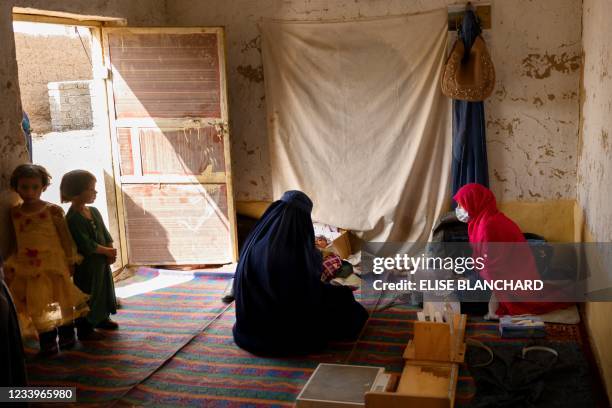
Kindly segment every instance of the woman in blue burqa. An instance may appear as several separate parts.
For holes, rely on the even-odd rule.
[[[238,346],[254,354],[267,355],[280,355],[303,354],[323,349],[329,340],[351,340],[356,339],[368,317],[367,311],[354,299],[352,291],[347,287],[330,285],[321,281],[322,261],[320,251],[315,247],[314,232],[311,217],[312,201],[301,191],[286,191],[281,199],[270,206],[256,225],[244,245],[237,268],[234,284],[236,312],[236,322],[233,328],[234,340]]]

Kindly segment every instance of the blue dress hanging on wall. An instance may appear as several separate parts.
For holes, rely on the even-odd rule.
[[[452,164],[452,191],[453,197],[463,185],[470,183],[478,183],[488,187],[489,181],[486,142],[486,127],[484,109],[484,101],[472,102],[460,100],[453,100],[453,127]],[[474,41],[481,31],[477,18],[472,10],[466,10],[459,35],[465,46],[465,56],[469,55],[470,49]]]

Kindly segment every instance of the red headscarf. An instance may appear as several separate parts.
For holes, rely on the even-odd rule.
[[[479,272],[485,280],[534,280],[541,279],[536,267],[533,255],[519,227],[510,219],[498,210],[494,194],[483,185],[472,183],[463,186],[454,196],[455,201],[466,210],[469,216],[468,225],[469,239],[474,249],[474,257],[487,255],[484,269]],[[567,304],[551,302],[524,302],[528,298],[542,299],[544,294],[514,291],[516,292],[495,292],[500,304],[496,314],[501,315],[534,314],[541,314],[567,306]],[[522,301],[509,301],[513,298],[519,297]],[[505,243],[509,245],[500,244],[490,245],[490,243]]]

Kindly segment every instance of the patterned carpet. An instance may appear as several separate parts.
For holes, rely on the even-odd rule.
[[[118,332],[107,332],[107,339],[97,343],[80,344],[74,349],[49,359],[35,359],[36,345],[30,343],[28,369],[33,385],[62,385],[77,384],[78,402],[120,406],[193,406],[228,407],[291,406],[299,392],[317,365],[322,362],[382,366],[389,372],[400,373],[403,366],[402,353],[412,333],[412,321],[416,319],[416,307],[401,304],[373,314],[357,343],[333,343],[322,353],[302,358],[259,358],[238,348],[233,342],[231,331],[235,318],[233,305],[223,312],[225,306],[219,300],[228,276],[200,275],[190,282],[125,299],[116,319],[122,326]],[[497,324],[470,318],[467,328],[467,336],[491,343],[517,344],[516,340],[499,339]],[[582,339],[577,326],[548,325],[548,340],[581,345]],[[457,406],[467,406],[476,389],[466,367],[461,367],[457,392]],[[150,270],[145,270],[135,278],[141,280],[156,275]],[[195,333],[195,339],[181,348]],[[201,333],[207,323],[211,324]]]
[[[152,372],[204,326],[226,307],[219,298],[227,283],[227,276],[196,276],[191,282],[120,300],[123,306],[114,318],[120,325],[120,330],[104,332],[106,338],[102,341],[78,343],[72,350],[62,352],[56,356],[42,359],[37,357],[38,343],[31,341],[26,343],[28,375],[31,385],[46,385],[53,386],[77,384],[78,402],[108,402],[118,399],[135,384]],[[142,267],[130,282],[141,282],[156,276],[156,271]]]
[[[412,333],[411,321],[416,319],[416,308],[408,306],[398,306],[385,312],[375,313],[357,344],[347,343],[334,343],[323,353],[299,359],[280,359],[256,357],[236,347],[233,342],[231,330],[235,318],[233,308],[228,310],[223,316],[185,348],[161,370],[129,393],[120,402],[121,407],[130,405],[231,407],[238,406],[292,406],[295,399],[313,371],[319,363],[347,363],[361,365],[383,366],[389,372],[400,373],[404,363],[402,357],[403,350]],[[480,321],[470,321],[467,330],[468,336],[488,342],[492,341],[518,344],[516,340],[503,340],[498,337],[497,324]],[[466,368],[462,366],[458,383],[457,396],[458,407],[467,406],[475,391],[474,383]],[[567,333],[561,341],[573,342],[578,339]]]

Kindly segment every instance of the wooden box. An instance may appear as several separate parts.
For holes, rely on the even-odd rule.
[[[448,362],[463,363],[465,354],[465,345],[464,338],[466,323],[466,315],[455,314],[453,318],[453,325],[452,330],[448,323],[417,321],[414,322],[414,335],[412,340],[410,340],[404,352],[403,357],[407,360]]]
[[[384,391],[391,376],[384,373],[384,368],[380,367],[360,366],[336,364],[322,364],[317,367],[297,397],[295,407],[300,408],[361,408],[365,406],[364,394],[370,391]]]
[[[367,392],[365,398],[365,408],[453,408],[459,368],[459,363],[464,361],[465,347],[464,339],[467,315],[453,314],[452,322],[448,323],[425,321],[415,321],[414,326],[414,334],[413,339],[409,341],[403,355],[406,362],[401,376],[395,389],[388,389],[384,392],[378,391]]]
[[[375,391],[366,393],[364,405],[368,408],[452,408],[454,404],[456,386],[458,377],[458,365],[450,363],[439,363],[407,362],[404,368],[396,389],[385,392],[379,392]]]

